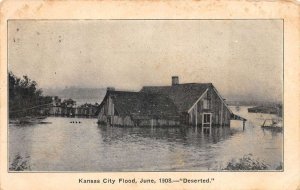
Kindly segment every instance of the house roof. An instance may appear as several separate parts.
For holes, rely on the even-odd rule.
[[[100,109],[105,103],[107,98],[110,97],[113,99],[115,110],[119,115],[126,116],[130,116],[134,118],[166,118],[170,118],[179,117],[180,113],[189,112],[189,110],[206,91],[210,88],[214,89],[232,115],[232,119],[247,120],[243,118],[232,113],[226,104],[223,99],[211,83],[188,83],[184,84],[178,84],[170,86],[145,86],[138,92],[122,91],[108,90],[102,102],[99,106],[95,114],[99,114]]]
[[[177,108],[171,99],[164,95],[145,92],[138,92],[118,91],[108,91],[105,98],[110,97],[112,98],[114,103],[115,109],[119,115],[130,115],[134,117],[148,117],[150,116],[158,118],[178,116]]]
[[[170,86],[146,86],[142,88],[140,92],[147,93],[154,93],[164,95],[169,97],[174,103],[178,109],[179,112],[188,112],[188,111],[194,104],[199,98],[209,87],[213,87],[212,83],[188,83],[184,84],[178,84]]]

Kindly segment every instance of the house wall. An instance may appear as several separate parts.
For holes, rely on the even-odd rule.
[[[105,113],[105,106],[103,106],[99,112],[98,117],[97,118],[99,123],[104,123],[105,122],[106,124],[107,120],[107,115]]]
[[[125,117],[118,116],[114,116],[110,119],[112,119],[110,124],[112,125],[123,126],[134,126],[134,123],[129,116],[123,116]]]
[[[161,119],[143,119],[145,120],[140,120],[139,122],[139,126],[173,126],[180,125],[180,122],[175,120]]]
[[[104,103],[98,114],[98,123],[103,124],[108,124],[118,126],[136,126],[134,125],[143,126],[173,126],[178,125],[181,123],[179,121],[170,119],[147,119],[139,119],[134,122],[130,116],[123,116],[115,115],[114,106],[112,99],[108,97],[104,100]]]
[[[132,120],[129,116],[109,116],[104,113],[105,112],[100,112],[98,116],[98,123],[107,125],[122,126],[134,126],[134,122]]]
[[[129,116],[121,116],[115,115],[114,109],[114,105],[112,99],[109,97],[108,97],[104,100],[104,104],[99,112],[98,117],[98,123],[103,124],[115,125],[124,126],[134,126],[134,122],[132,120]]]
[[[230,123],[230,112],[226,106],[223,102],[219,97],[217,93],[215,92],[213,88],[210,88],[199,101],[193,108],[189,113],[189,124],[194,125],[202,125],[202,121],[203,113],[211,113],[212,115],[212,125],[229,125]]]

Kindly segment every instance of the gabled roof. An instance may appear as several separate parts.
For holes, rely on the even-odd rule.
[[[170,86],[146,86],[142,88],[140,92],[149,93],[155,93],[167,96],[172,100],[177,107],[179,112],[188,112],[188,111],[199,98],[208,88],[213,87],[212,83],[188,83],[184,84],[178,84]]]
[[[226,104],[214,86],[210,83],[187,83],[185,84],[178,84],[170,86],[146,86],[142,88],[140,92],[120,91],[108,90],[102,102],[99,106],[95,114],[99,114],[101,108],[105,103],[108,97],[112,97],[117,114],[124,116],[130,116],[134,118],[166,118],[166,117],[170,118],[179,117],[180,113],[188,112],[194,105],[203,95],[209,88],[214,90],[230,113],[233,119],[247,120],[243,118],[234,114],[233,113]]]
[[[164,95],[158,94],[139,92],[117,91],[108,91],[104,99],[104,100],[108,97],[112,98],[114,103],[115,109],[119,115],[127,116],[128,115],[136,117],[154,117],[158,118],[178,116],[177,108],[171,99]]]

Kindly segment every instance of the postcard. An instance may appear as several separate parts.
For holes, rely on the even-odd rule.
[[[300,189],[299,112],[299,5],[295,2],[281,1],[275,2],[263,1],[101,1],[3,1],[1,8],[1,82],[1,189],[200,189]]]

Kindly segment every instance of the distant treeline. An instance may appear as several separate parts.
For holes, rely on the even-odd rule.
[[[250,108],[248,108],[248,112],[253,113],[258,113],[275,114],[279,116],[282,116],[282,105],[280,104],[276,104],[278,105],[264,106],[258,106]]]
[[[48,96],[43,96],[42,94],[42,90],[38,88],[38,86],[36,82],[25,75],[22,79],[16,76],[11,72],[10,71],[8,76],[9,88],[9,117],[16,117],[33,116],[37,116],[41,114],[41,109],[46,106],[52,102],[52,98]]]
[[[253,100],[245,101],[232,101],[228,100],[226,101],[228,105],[233,106],[275,106],[282,105],[282,103],[280,102],[262,101],[257,101]]]
[[[65,88],[44,88],[43,91],[44,95],[52,96],[56,96],[59,94],[60,97],[63,98],[82,99],[100,99],[100,100],[105,97],[106,92],[106,88],[89,88],[71,87],[67,87]]]

